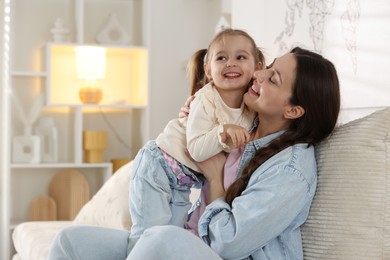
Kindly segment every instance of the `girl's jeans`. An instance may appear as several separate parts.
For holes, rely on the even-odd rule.
[[[128,249],[128,253],[130,252],[139,238],[146,229],[153,226],[162,225],[173,225],[184,228],[184,224],[187,220],[188,212],[191,207],[191,203],[189,198],[190,190],[194,183],[198,184],[201,181],[187,168],[179,163],[178,169],[174,172],[158,147],[154,141],[149,141],[139,152],[134,160],[133,167],[133,176],[132,174],[129,190],[129,207],[133,225],[130,232]],[[194,182],[187,182],[189,177]],[[187,181],[181,182],[184,176]]]

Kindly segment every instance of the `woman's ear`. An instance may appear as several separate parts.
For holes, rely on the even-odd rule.
[[[284,115],[286,119],[296,119],[304,115],[305,113],[305,111],[303,107],[299,106],[292,106],[287,110],[286,110]]]
[[[262,63],[260,62],[258,62],[255,67],[255,71],[264,69],[264,67]]]

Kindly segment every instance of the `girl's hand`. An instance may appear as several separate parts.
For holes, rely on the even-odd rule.
[[[179,118],[183,118],[188,117],[190,109],[190,105],[191,103],[195,97],[194,94],[193,96],[189,96],[186,101],[184,105],[184,106],[181,107],[179,114]]]
[[[244,128],[240,126],[231,124],[226,124],[224,125],[223,126],[223,133],[222,131],[221,136],[222,142],[223,142],[228,145],[231,149],[237,148],[246,144],[250,141],[250,135],[248,131]]]

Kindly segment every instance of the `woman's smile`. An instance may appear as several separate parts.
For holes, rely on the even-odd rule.
[[[255,87],[253,84],[248,90],[249,94],[253,95],[260,96],[259,91],[258,93],[256,89],[255,91]]]

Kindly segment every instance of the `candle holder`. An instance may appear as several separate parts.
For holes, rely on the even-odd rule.
[[[104,158],[103,154],[108,145],[108,133],[105,131],[83,131],[83,148],[85,152],[85,162],[92,163],[96,163],[103,162]]]

